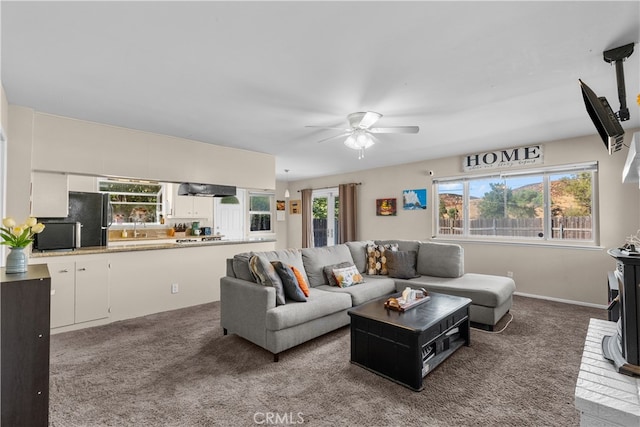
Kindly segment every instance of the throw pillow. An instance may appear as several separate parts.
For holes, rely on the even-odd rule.
[[[256,276],[258,283],[259,283],[265,286],[273,286],[276,290],[276,305],[284,305],[286,301],[284,291],[283,284],[273,265],[265,258],[259,255],[255,255],[250,258],[249,264],[251,272]]]
[[[280,261],[272,261],[271,263],[274,267],[281,280],[282,280],[285,296],[295,301],[302,302],[306,302],[307,300],[304,294],[299,286],[298,282],[291,268],[284,264]]]
[[[386,253],[390,251],[398,251],[398,244],[387,244],[383,245],[369,244],[367,247],[367,254],[368,258],[367,265],[367,274],[372,275],[387,275],[388,273],[386,263]]]
[[[351,266],[354,264],[346,261],[341,263],[325,266],[323,269],[324,274],[327,281],[330,286],[338,286],[338,284],[333,273],[334,269],[342,268]]]
[[[416,272],[417,251],[390,251],[386,253],[386,264],[389,276],[393,278],[408,279],[419,277]]]
[[[306,282],[304,277],[302,273],[299,269],[294,266],[289,266],[294,274],[302,291],[307,298],[310,294],[308,285]]]
[[[333,269],[333,273],[338,286],[342,288],[348,287],[356,284],[363,283],[364,281],[362,276],[355,265],[349,267]]]

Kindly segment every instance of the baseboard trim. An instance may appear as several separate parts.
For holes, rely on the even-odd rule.
[[[596,304],[578,301],[557,298],[519,292],[514,292],[514,295],[545,300],[570,304],[589,307],[594,308],[603,309],[607,310],[607,305]]]

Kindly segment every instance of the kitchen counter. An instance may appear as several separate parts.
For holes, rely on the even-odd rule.
[[[104,246],[80,248],[75,250],[65,250],[41,252],[33,251],[30,256],[34,258],[95,254],[104,254],[120,252],[141,251],[168,249],[178,249],[194,247],[230,245],[237,245],[270,242],[275,242],[276,238],[233,240],[200,241],[184,243],[177,243],[175,239],[163,239],[167,241],[160,241],[156,240],[152,243],[145,243],[145,239],[143,238],[135,241],[129,239],[127,243],[123,242],[118,242],[118,244],[113,246]]]

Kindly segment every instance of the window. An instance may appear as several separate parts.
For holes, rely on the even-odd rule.
[[[165,185],[162,183],[137,180],[106,179],[98,181],[100,192],[108,193],[111,205],[112,219],[113,224],[136,223],[160,223],[160,216],[163,211],[163,203],[165,199]]]
[[[521,171],[496,175],[434,180],[434,192],[437,196],[436,237],[486,238],[503,240],[514,239],[595,242],[595,225],[593,207],[595,192],[595,174],[597,170],[597,162],[564,167],[532,171]]]
[[[249,193],[249,214],[250,232],[273,232],[272,223],[274,200],[274,195],[270,193]]]

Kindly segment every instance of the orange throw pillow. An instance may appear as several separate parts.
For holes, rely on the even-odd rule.
[[[302,274],[298,269],[293,266],[290,266],[298,282],[300,288],[306,297],[309,297],[309,288]]]

